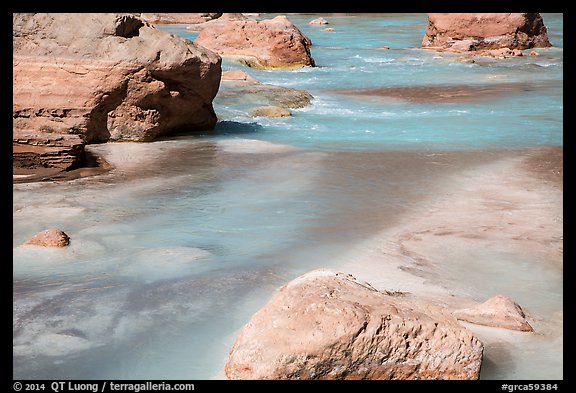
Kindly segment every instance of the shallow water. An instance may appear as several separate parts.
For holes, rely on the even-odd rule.
[[[237,332],[280,285],[311,269],[336,266],[350,257],[351,250],[380,231],[402,224],[405,218],[425,208],[431,197],[455,186],[466,171],[520,154],[525,149],[562,145],[562,112],[563,26],[561,14],[543,14],[555,47],[538,51],[542,56],[503,60],[481,59],[471,64],[457,60],[457,55],[418,50],[426,25],[425,14],[375,14],[371,16],[325,16],[334,32],[307,23],[319,15],[289,15],[314,44],[312,53],[319,67],[293,71],[252,70],[225,60],[223,69],[243,69],[261,82],[307,90],[315,97],[309,107],[292,110],[293,117],[279,119],[251,118],[246,112],[250,105],[227,98],[225,85],[214,102],[219,121],[215,130],[193,135],[182,135],[149,144],[124,143],[89,146],[119,168],[103,175],[66,182],[13,185],[14,379],[199,379],[222,378],[222,369]],[[441,264],[432,273],[443,276],[442,283],[465,297],[478,298],[504,289],[538,319],[549,320],[541,336],[490,342],[482,378],[561,378],[562,273],[537,256],[520,261],[517,255],[478,249],[472,259],[467,249],[451,248],[444,253],[447,261],[475,260],[475,265]],[[48,227],[59,227],[71,236],[71,245],[63,250],[45,250],[21,244],[36,233]],[[465,101],[436,99],[416,100],[396,96],[341,93],[397,88],[409,97],[421,94],[423,87],[439,94],[455,94],[454,86],[470,95]],[[559,351],[548,351],[545,358],[535,361],[539,346],[551,346]],[[182,26],[161,28],[193,38]],[[509,284],[522,271],[523,282]]]

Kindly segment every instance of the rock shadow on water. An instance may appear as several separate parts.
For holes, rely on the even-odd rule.
[[[221,136],[239,136],[248,135],[261,132],[264,128],[263,126],[255,122],[241,122],[229,120],[218,121],[213,130],[207,130],[201,133],[196,132],[182,132],[172,137],[185,136],[193,136],[200,139],[205,138],[211,138]]]

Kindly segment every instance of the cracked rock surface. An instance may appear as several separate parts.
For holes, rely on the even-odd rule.
[[[266,305],[255,314],[239,333],[225,367],[226,377],[233,379],[478,379],[482,360],[483,344],[443,309],[427,304],[408,294],[392,292],[381,292],[347,274],[324,270],[315,270],[295,279],[281,288]]]

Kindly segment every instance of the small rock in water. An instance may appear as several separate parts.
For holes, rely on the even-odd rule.
[[[66,233],[59,229],[53,228],[40,232],[30,239],[23,244],[36,245],[47,247],[65,247],[69,245],[70,239]]]
[[[311,25],[326,25],[330,23],[322,17],[320,17],[318,18],[313,20],[308,23]]]
[[[223,71],[222,74],[221,80],[224,81],[240,81],[254,83],[258,83],[258,81],[254,78],[248,74],[243,71],[239,70],[226,70],[228,71]]]
[[[489,299],[485,302],[475,307],[464,309],[454,311],[453,315],[458,319],[468,322],[482,325],[529,332],[534,331],[532,327],[526,320],[525,314],[520,306],[512,300],[502,295],[498,295]]]

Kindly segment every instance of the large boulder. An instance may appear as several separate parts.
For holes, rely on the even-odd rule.
[[[83,144],[113,140],[148,141],[175,131],[208,129],[213,127],[217,120],[212,104],[219,87],[221,72],[221,58],[216,54],[187,40],[163,32],[129,14],[52,14],[13,14],[13,139],[15,148],[14,163],[23,158],[27,163],[39,162],[43,166],[61,166],[64,170],[78,166],[82,159]],[[49,157],[71,155],[65,159],[45,159],[47,148]]]
[[[453,51],[463,51],[507,48],[512,49],[526,49],[536,47],[551,47],[542,17],[537,13],[429,13],[428,18],[428,26],[422,42],[422,47],[426,47]]]
[[[236,57],[249,66],[260,68],[295,68],[316,65],[310,53],[311,41],[285,16],[280,15],[272,19],[259,21],[253,20],[218,20],[210,22],[210,27],[204,27],[194,42],[216,52],[222,56]]]
[[[441,309],[419,303],[395,292],[381,292],[347,274],[323,270],[316,270],[299,277],[281,288],[265,306],[255,314],[243,328],[234,344],[225,367],[225,375],[231,379],[478,379],[484,346],[451,316]]]

